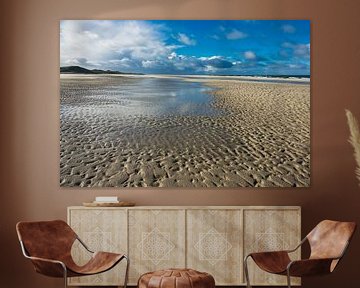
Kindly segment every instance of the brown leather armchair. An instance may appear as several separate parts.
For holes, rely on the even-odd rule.
[[[321,275],[332,273],[343,256],[356,229],[356,223],[352,222],[341,222],[328,220],[324,220],[317,225],[301,242],[297,247],[291,250],[281,251],[275,251],[251,253],[244,258],[244,271],[247,284],[247,287],[251,287],[249,277],[247,263],[248,258],[251,257],[258,266],[263,270],[270,273],[287,276],[288,287],[291,288],[290,276],[299,277]],[[288,254],[295,251],[308,240],[311,251],[310,257],[306,259],[292,261]]]
[[[16,228],[21,247],[23,254],[26,258],[30,259],[36,271],[41,274],[52,277],[64,278],[64,286],[67,287],[67,277],[73,277],[86,276],[101,273],[109,270],[118,264],[121,260],[125,259],[127,263],[125,275],[124,288],[126,288],[128,276],[129,260],[125,254],[120,254],[105,252],[94,252],[89,249],[67,223],[61,220],[56,220],[52,221],[28,222],[21,222],[17,223]],[[71,247],[77,239],[92,256],[90,260],[83,266],[78,266],[74,261],[71,255]]]

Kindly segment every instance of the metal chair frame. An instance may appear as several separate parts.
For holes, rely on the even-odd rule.
[[[62,261],[50,259],[36,257],[30,256],[27,252],[25,247],[23,243],[23,241],[19,240],[21,246],[22,252],[25,258],[32,260],[35,260],[47,262],[61,265],[63,269],[63,271],[64,287],[67,288],[68,287],[67,270],[68,270],[66,266]],[[128,256],[127,255],[123,255],[123,256],[126,260],[126,269],[124,283],[123,288],[127,288],[129,270],[130,260]],[[87,251],[93,254],[95,252],[89,249],[87,245],[79,238],[77,234],[76,235],[76,240],[78,240]],[[120,260],[117,264],[121,262]]]

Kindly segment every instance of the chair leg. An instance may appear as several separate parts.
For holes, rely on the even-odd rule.
[[[287,280],[288,288],[291,288],[291,280],[290,276],[289,269],[287,269]]]
[[[67,288],[68,287],[67,282],[67,270],[65,265],[62,265],[64,270],[64,274],[63,272],[64,278],[63,276],[64,280],[64,288]]]
[[[128,280],[129,269],[130,259],[126,256],[123,257],[126,259],[126,270],[125,275],[124,284],[123,288],[127,288],[127,284]]]
[[[247,288],[251,288],[249,277],[248,269],[247,260],[248,259],[250,255],[247,255],[244,259],[244,270],[245,276],[247,287]]]

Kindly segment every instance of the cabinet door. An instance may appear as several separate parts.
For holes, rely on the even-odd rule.
[[[127,254],[127,217],[125,209],[105,209],[70,209],[68,217],[69,224],[89,248],[94,251],[103,251]],[[126,261],[121,261],[117,266],[106,272],[91,276],[69,278],[69,285],[122,285],[124,280]],[[88,252],[76,241],[71,252],[76,263],[83,264],[89,260],[90,256]]]
[[[129,210],[129,254],[131,261],[130,277],[129,279],[131,284],[136,284],[139,276],[145,272],[168,268],[185,268],[185,210],[141,209]]]
[[[245,255],[254,252],[271,251],[291,249],[296,247],[301,242],[300,219],[300,209],[274,209],[250,210],[244,210],[244,229],[245,233],[244,238],[244,243]],[[286,277],[267,273],[258,268],[258,266],[249,258],[249,271],[250,281],[252,285],[287,285]],[[292,253],[292,258],[300,259],[301,254],[299,249],[296,253]],[[297,285],[301,284],[299,278],[292,278],[292,284]]]
[[[243,260],[242,245],[243,236],[242,227],[242,210],[207,210],[187,210],[187,266],[194,269],[207,272],[213,275],[217,285],[238,285],[242,283],[242,258]]]

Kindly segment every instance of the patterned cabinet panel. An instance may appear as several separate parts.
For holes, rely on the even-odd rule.
[[[244,212],[244,255],[253,252],[283,250],[295,248],[300,242],[301,235],[300,226],[300,209],[266,209],[246,209]],[[249,271],[250,281],[252,285],[286,285],[286,277],[272,274],[264,272],[257,267],[251,259],[249,259]],[[293,253],[292,258],[300,259],[301,255],[300,248],[297,252]],[[298,285],[301,283],[299,278],[292,278],[292,284]]]
[[[68,220],[69,224],[89,248],[94,251],[103,251],[121,253],[127,253],[127,213],[126,209],[100,209],[69,209],[68,216]],[[117,266],[110,271],[92,276],[79,277],[69,278],[69,285],[122,285],[124,280],[125,268],[125,261],[121,261]],[[87,262],[89,258],[89,253],[76,241],[71,252],[76,263],[83,264]]]
[[[185,268],[185,210],[177,209],[168,210],[166,209],[129,209],[129,255],[131,262],[129,280],[130,284],[136,284],[140,275],[146,272],[151,271],[168,268]]]
[[[214,210],[207,209],[205,210],[187,210],[187,266],[196,270],[208,272],[214,276],[217,285],[238,285],[242,283],[242,261],[243,257],[242,246],[243,235],[242,228],[242,210],[222,210],[218,209]]]
[[[149,271],[167,268],[191,268],[201,271],[208,272],[214,276],[217,285],[246,285],[243,273],[243,257],[251,252],[294,248],[300,241],[300,229],[301,211],[300,207],[255,206],[199,207],[148,207],[114,208],[98,208],[68,207],[68,222],[90,248],[97,250],[109,251],[128,254],[130,258],[129,285],[136,285],[140,275]],[[87,277],[71,278],[68,284],[82,286],[95,286],[122,285],[125,271],[125,261],[113,269],[105,273]],[[249,268],[251,284],[258,285],[277,286],[286,284],[286,277],[273,275],[262,271],[249,259]],[[76,242],[72,251],[75,261],[80,264],[85,263],[89,258],[89,254]],[[300,259],[300,250],[292,257]],[[293,279],[293,284],[300,285],[299,279]]]

